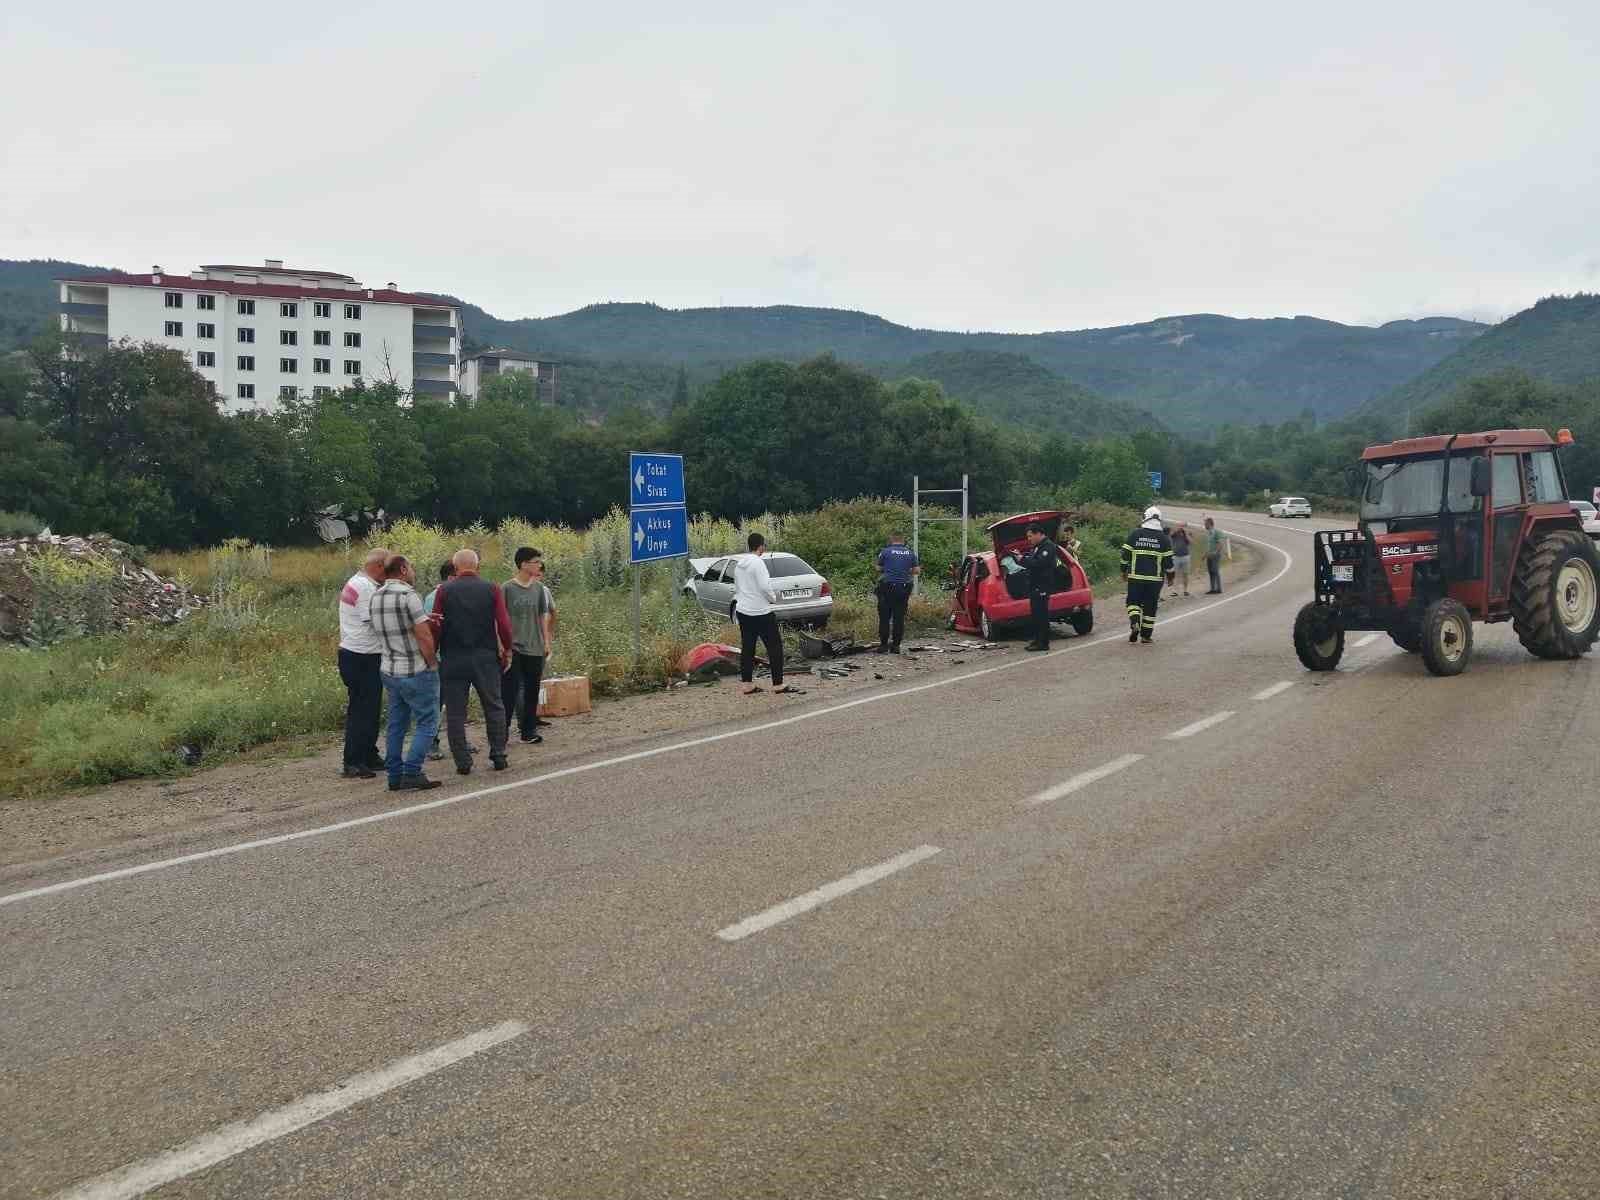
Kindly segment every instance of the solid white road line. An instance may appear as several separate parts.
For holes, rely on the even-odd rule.
[[[1225,710],[1201,719],[1166,735],[1166,739],[1173,740],[1187,738],[1223,722],[1235,715],[1235,711]]]
[[[1380,639],[1383,635],[1379,633],[1373,632],[1354,642],[1352,648],[1357,649],[1364,647]]]
[[[1280,681],[1252,695],[1252,700],[1261,701],[1270,699],[1295,686],[1294,681]]]
[[[243,1152],[306,1127],[354,1105],[421,1078],[528,1032],[528,1026],[509,1020],[425,1052],[349,1078],[325,1091],[309,1095],[247,1121],[227,1125],[155,1156],[124,1166],[56,1194],[53,1200],[121,1200],[131,1198],[227,1160]]]
[[[912,686],[886,691],[752,725],[547,772],[523,779],[339,822],[108,871],[0,896],[0,907],[188,864],[319,836],[407,816],[534,785],[815,720],[855,708],[954,685],[1002,672],[1029,667],[1047,659],[1104,645],[1125,643],[1124,632],[1072,643],[1060,649]],[[1161,619],[1162,627],[1203,614],[1273,586],[1294,566],[1294,556],[1281,548],[1245,535],[1224,531],[1241,540],[1262,546],[1281,556],[1284,564],[1270,579],[1213,602]]]
[[[1145,756],[1138,754],[1126,754],[1101,766],[1074,776],[1021,802],[1023,807],[1032,807],[1056,800],[1140,762]]]
[[[716,936],[724,941],[733,942],[754,934],[870,884],[942,852],[942,848],[924,845],[878,864],[859,870],[848,876],[778,905],[717,931]]]

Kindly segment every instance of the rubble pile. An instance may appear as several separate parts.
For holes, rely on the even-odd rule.
[[[111,620],[118,630],[135,623],[171,624],[183,619],[205,602],[205,598],[139,564],[130,545],[104,534],[93,534],[86,537],[55,535],[46,530],[35,537],[0,537],[0,638],[17,641],[29,626],[35,599],[35,587],[27,566],[39,555],[52,552],[69,559],[97,565],[106,575],[110,591]]]

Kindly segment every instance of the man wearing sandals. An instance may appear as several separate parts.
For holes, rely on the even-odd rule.
[[[783,684],[783,647],[774,608],[776,593],[764,560],[765,542],[763,535],[752,532],[747,541],[750,553],[735,565],[735,612],[741,635],[741,676],[746,696],[763,690],[754,681],[755,650],[758,639],[765,645],[775,692],[788,693],[799,690]]]

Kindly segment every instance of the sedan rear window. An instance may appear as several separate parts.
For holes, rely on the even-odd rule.
[[[767,564],[769,576],[774,579],[781,578],[787,578],[804,575],[815,574],[811,566],[803,560],[793,556],[769,558]]]

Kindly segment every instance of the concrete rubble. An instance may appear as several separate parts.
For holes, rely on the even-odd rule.
[[[109,568],[113,621],[119,630],[134,624],[173,624],[205,604],[205,598],[140,564],[131,546],[105,534],[92,534],[86,537],[54,535],[47,530],[36,536],[0,538],[0,638],[17,641],[28,627],[34,605],[34,585],[27,568],[35,557],[50,550],[77,561],[95,562]]]

